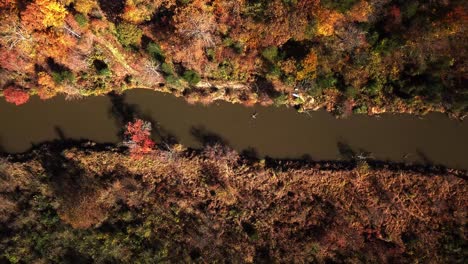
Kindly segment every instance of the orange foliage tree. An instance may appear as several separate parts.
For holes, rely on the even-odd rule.
[[[47,99],[51,98],[57,94],[57,87],[53,79],[50,75],[45,72],[42,72],[38,73],[38,81],[39,87],[37,91],[40,98],[44,100]]]
[[[317,19],[318,23],[317,28],[317,34],[323,36],[329,36],[333,35],[335,31],[335,27],[339,22],[343,21],[344,17],[342,14],[334,10],[332,10],[322,9],[317,12]]]
[[[25,10],[21,13],[21,17],[22,23],[28,30],[43,30],[49,27],[58,27],[62,26],[67,12],[63,4],[59,2],[52,0],[36,0],[27,6]]]
[[[16,0],[0,0],[0,8],[13,8],[16,4]]]
[[[351,21],[362,22],[367,22],[372,11],[371,6],[367,1],[363,0],[362,0],[351,8],[352,9],[348,12],[347,16]]]
[[[302,62],[302,70],[298,71],[297,74],[297,80],[299,81],[303,80],[307,78],[312,78],[314,77],[317,65],[317,55],[312,51],[311,51]]]

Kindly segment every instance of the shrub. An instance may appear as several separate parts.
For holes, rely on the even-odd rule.
[[[212,48],[208,48],[206,51],[206,55],[208,59],[208,60],[213,61],[215,59],[216,53],[214,49]]]
[[[346,97],[346,98],[351,99],[353,99],[357,97],[359,91],[355,87],[349,86],[345,88],[345,92],[344,93]]]
[[[165,56],[162,49],[161,48],[157,43],[151,42],[147,45],[146,50],[150,56],[159,61],[162,62],[165,60]]]
[[[166,82],[171,86],[177,86],[179,85],[179,78],[177,76],[173,75],[169,75],[165,77]],[[173,88],[175,87],[171,87]]]
[[[77,23],[82,27],[86,26],[88,22],[88,20],[86,16],[80,13],[77,13],[74,17]]]
[[[188,70],[184,72],[183,76],[182,76],[184,80],[186,80],[189,84],[194,85],[201,81],[200,75],[196,72],[192,70]]]
[[[317,79],[317,84],[318,88],[323,89],[329,88],[334,86],[337,84],[338,80],[332,76],[330,75],[328,76],[323,76]]]
[[[74,76],[72,72],[67,70],[63,70],[65,71],[57,72],[52,72],[51,75],[53,79],[56,84],[60,84],[65,81],[72,82],[75,80]]]
[[[29,94],[26,92],[20,89],[13,87],[9,87],[4,90],[3,95],[5,96],[5,100],[10,103],[12,103],[16,105],[20,105],[26,103],[29,99]]]
[[[109,68],[105,68],[103,69],[102,69],[98,71],[98,75],[105,76],[110,76],[111,74],[111,72]]]
[[[372,79],[373,80],[370,80],[366,86],[365,86],[363,91],[367,94],[371,96],[375,96],[379,94],[382,91],[383,85],[384,84],[376,80]]]
[[[162,63],[161,65],[161,69],[164,74],[169,75],[174,75],[174,69],[172,64],[166,63]]]
[[[282,94],[278,96],[279,97],[274,98],[274,105],[278,107],[279,106],[287,104],[288,100],[288,95],[286,94]]]
[[[403,14],[403,16],[408,19],[412,18],[416,14],[418,10],[419,4],[417,1],[408,1],[404,3],[402,8]]]
[[[117,31],[117,37],[123,46],[129,47],[130,46],[139,46],[141,42],[142,35],[142,31],[135,25],[129,23],[123,22],[118,25],[116,29]]]
[[[366,105],[364,103],[363,105],[357,106],[357,107],[353,109],[353,113],[358,114],[366,114],[368,111],[368,109]]]
[[[358,2],[358,0],[321,0],[321,4],[325,7],[330,9],[334,9],[344,13],[345,12],[349,10],[354,4]]]
[[[272,63],[275,63],[278,59],[278,48],[274,46],[272,46],[267,48],[262,51],[262,57],[266,59],[268,61]]]
[[[266,14],[268,7],[268,1],[262,0],[251,0],[253,1],[249,1],[245,2],[247,3],[243,12],[244,15],[252,17],[255,21],[263,21],[267,18]]]
[[[96,59],[96,60],[93,61],[93,64],[96,70],[98,75],[105,76],[110,76],[111,74],[111,72],[108,66],[104,61]]]

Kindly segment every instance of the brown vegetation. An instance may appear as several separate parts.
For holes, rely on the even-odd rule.
[[[455,263],[466,257],[466,232],[464,228],[466,219],[467,185],[462,173],[453,171],[420,173],[401,169],[375,168],[362,161],[353,169],[347,170],[325,164],[302,164],[283,161],[248,161],[232,151],[219,147],[208,147],[201,153],[191,153],[176,145],[138,159],[113,151],[102,151],[67,149],[49,155],[45,148],[21,162],[2,160],[0,185],[2,205],[2,233],[12,233],[15,238],[0,236],[0,247],[6,258],[24,261],[63,261],[70,250],[81,258],[99,262],[111,261],[124,262],[181,260],[203,262],[225,261],[254,263],[265,262],[355,262],[404,263],[414,262]],[[37,250],[34,236],[37,232],[51,238],[41,240],[44,245]],[[56,213],[62,220],[53,220]]]

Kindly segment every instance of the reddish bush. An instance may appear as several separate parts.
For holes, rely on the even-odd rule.
[[[141,159],[142,155],[150,153],[153,149],[155,142],[150,138],[151,134],[151,123],[136,118],[134,122],[128,122],[125,133],[126,139],[124,142],[125,145],[129,147],[130,151],[132,157]]]
[[[29,99],[29,94],[26,92],[20,89],[13,87],[9,87],[5,89],[3,93],[5,97],[5,100],[10,103],[14,103],[16,105],[20,105],[26,103]]]

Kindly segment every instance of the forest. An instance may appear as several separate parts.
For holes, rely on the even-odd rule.
[[[258,103],[265,105],[287,105],[302,111],[324,108],[338,116],[346,116],[353,113],[378,114],[384,112],[426,113],[430,111],[444,112],[457,117],[464,116],[468,108],[467,71],[467,38],[466,29],[468,18],[465,0],[408,1],[398,0],[210,0],[98,0],[0,0],[0,94],[9,102],[19,105],[27,102],[32,94],[46,100],[60,93],[71,99],[103,94],[114,91],[119,93],[131,88],[147,88],[166,92],[185,97],[189,102],[208,104],[215,100],[224,100],[249,106]]]
[[[431,159],[420,145],[398,160],[373,158],[371,136],[385,143],[381,154],[391,153],[394,141],[402,145],[409,142],[408,130],[433,128],[437,139],[423,138],[446,158],[461,157],[468,152],[448,150],[447,142],[438,132],[446,129],[457,146],[463,147],[468,109],[468,33],[467,1],[460,0],[0,0],[0,81],[1,117],[8,116],[0,127],[0,264],[31,263],[435,263],[466,263],[468,256],[467,228],[468,172]],[[290,115],[275,111],[274,128],[281,132],[288,129],[297,133],[278,133],[279,139],[297,149],[289,138],[303,136],[336,142],[339,158],[322,159],[310,156],[275,158],[257,155],[254,148],[235,149],[220,135],[202,126],[190,127],[190,136],[198,138],[201,147],[187,147],[150,114],[124,100],[124,91],[131,90],[151,93],[162,92],[186,99],[193,113],[218,100],[235,103],[246,112],[226,110],[222,120],[240,127],[240,120],[249,122],[244,127],[260,130],[264,110],[259,107],[288,111],[323,129],[312,135],[306,126],[291,129]],[[415,115],[386,115],[391,125],[387,135],[376,133],[373,124],[354,121],[346,127],[314,122],[312,111],[324,109],[334,115],[323,112],[336,122],[351,122],[351,118],[367,118],[383,127],[383,113],[402,113]],[[50,112],[63,109],[31,107],[60,100],[68,105],[90,96],[102,96],[102,114],[85,104],[68,111],[72,116],[51,117]],[[79,113],[95,123],[87,128],[99,139],[99,131],[119,130],[101,141],[69,134],[75,128],[89,124],[76,117]],[[28,151],[8,154],[2,143],[21,144],[26,131]],[[356,131],[356,146],[351,147],[331,130]],[[35,129],[14,128],[5,132],[13,122],[33,124]],[[176,121],[174,127],[187,121],[168,112],[158,111]],[[43,121],[24,118],[31,113],[48,117]],[[200,112],[214,124],[217,116]],[[176,104],[157,104],[152,99],[151,104],[166,108]],[[429,113],[433,116],[428,122],[422,115]],[[32,142],[32,132],[42,141]],[[259,145],[278,144],[264,140]],[[179,107],[171,111],[186,114]],[[92,118],[105,114],[106,119]]]
[[[353,164],[326,162],[312,163],[266,159],[252,160],[218,144],[194,152],[176,144],[147,153],[143,156],[128,155],[124,149],[113,146],[83,144],[70,147],[62,144],[41,145],[28,154],[0,158],[0,263],[355,263],[463,263],[467,258],[466,222],[467,186],[465,173],[449,169],[432,169],[358,161]],[[131,130],[143,124],[137,122]]]

